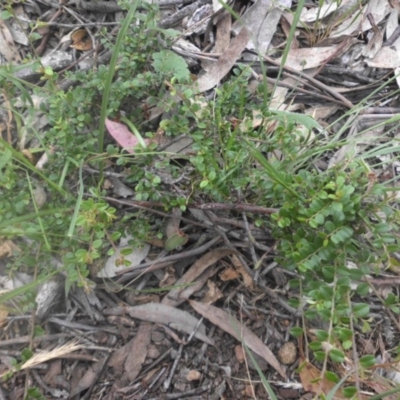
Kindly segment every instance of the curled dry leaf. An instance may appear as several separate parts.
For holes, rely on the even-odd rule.
[[[241,274],[243,281],[244,284],[246,288],[252,288],[253,286],[253,279],[246,270],[243,266],[239,259],[236,255],[232,255],[232,262],[236,270]]]
[[[219,299],[223,297],[222,293],[212,280],[208,280],[207,282],[208,290],[203,300],[204,304],[210,304],[214,303]]]
[[[71,47],[81,51],[84,51],[92,49],[93,45],[92,40],[85,29],[76,29],[71,35],[72,44],[69,46]]]
[[[202,376],[201,372],[200,372],[196,370],[191,370],[187,373],[186,378],[186,380],[190,382],[194,381],[198,381],[200,380]]]
[[[20,253],[21,249],[10,240],[1,240],[0,238],[0,258],[10,257],[14,254]]]
[[[239,274],[235,269],[231,268],[226,268],[219,276],[222,281],[228,281],[237,279],[240,275]]]
[[[283,367],[282,367],[277,359],[265,344],[252,332],[235,318],[224,311],[216,307],[209,305],[207,305],[194,301],[189,300],[190,304],[198,313],[229,334],[245,344],[248,348],[252,350],[260,356],[280,374],[286,380],[286,374]]]

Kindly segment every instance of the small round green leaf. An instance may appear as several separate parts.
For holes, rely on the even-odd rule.
[[[367,355],[362,357],[361,357],[359,361],[360,361],[360,365],[364,368],[369,368],[375,365],[376,363],[376,358],[372,355]]]
[[[164,244],[164,248],[168,251],[171,251],[186,244],[189,240],[189,236],[185,234],[181,233],[175,233],[166,240]]]
[[[354,316],[361,318],[368,316],[370,312],[370,308],[368,304],[361,303],[359,304],[355,304],[352,308],[352,309]]]
[[[344,361],[345,357],[344,353],[341,351],[337,349],[332,349],[329,353],[329,357],[330,357],[332,361],[341,363],[342,362]]]
[[[294,337],[296,338],[301,336],[302,334],[303,336],[304,330],[302,328],[298,327],[294,327],[290,329],[290,334]]]
[[[342,389],[342,394],[343,392],[344,397],[349,398],[353,398],[353,396],[357,394],[357,388],[355,387],[347,387]]]

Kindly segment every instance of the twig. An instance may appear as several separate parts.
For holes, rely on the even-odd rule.
[[[199,0],[194,3],[190,5],[183,8],[177,12],[168,17],[167,17],[162,20],[158,24],[160,28],[168,28],[176,24],[180,21],[185,17],[191,15],[195,11],[201,6],[211,2],[208,0]]]
[[[109,361],[111,357],[112,353],[110,352],[105,356],[100,369],[96,374],[96,378],[94,379],[92,384],[89,388],[85,395],[80,398],[83,400],[89,400],[91,397],[91,395],[95,386],[105,372]]]
[[[330,94],[333,98],[340,100],[344,104],[350,109],[354,108],[354,104],[342,95],[335,90],[313,78],[302,72],[291,68],[287,66],[284,66],[281,68],[291,74],[297,75],[310,82],[318,88]],[[280,63],[271,58],[267,56],[263,56],[264,59],[272,64],[280,67]]]
[[[169,374],[167,378],[164,382],[163,385],[165,390],[168,390],[172,380],[174,374],[182,355],[182,353],[184,346],[185,345],[189,344],[195,333],[196,332],[203,321],[203,317],[198,320],[198,322],[196,326],[191,333],[186,343],[179,346],[178,354],[175,358],[173,365]]]
[[[267,215],[276,213],[280,210],[276,208],[268,208],[245,203],[230,204],[220,203],[208,203],[200,204],[196,203],[192,203],[188,206],[189,210],[191,208],[205,210],[222,210],[243,211]],[[158,208],[164,208],[164,204],[160,202],[147,201],[127,200],[121,200],[106,196],[102,198],[107,201],[112,202],[123,205],[146,209],[155,207]],[[182,222],[183,221],[198,225],[200,224],[189,220],[182,218]],[[160,215],[169,217],[169,215],[164,213],[160,213]],[[203,224],[199,225],[205,227]]]
[[[117,275],[122,275],[117,282],[120,283],[130,280],[133,277],[139,275],[144,272],[150,272],[159,269],[159,264],[168,263],[189,257],[191,257],[202,253],[220,241],[220,237],[215,237],[215,238],[201,246],[190,250],[169,256],[161,258],[161,259],[139,265],[139,266],[127,268],[122,271],[118,272]]]
[[[43,341],[54,341],[72,336],[72,334],[64,333],[57,333],[59,334],[55,334],[39,336],[33,338],[33,343],[39,343]],[[24,335],[26,336],[23,336],[7,340],[4,340],[0,341],[0,347],[6,347],[18,344],[24,344],[29,343],[31,339],[29,335]]]

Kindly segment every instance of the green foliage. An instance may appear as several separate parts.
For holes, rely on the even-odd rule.
[[[21,268],[33,269],[40,263],[43,270],[53,270],[52,254],[61,260],[67,273],[67,290],[71,285],[90,286],[88,267],[113,247],[126,230],[126,222],[130,218],[130,226],[135,236],[135,246],[140,245],[148,235],[150,221],[137,214],[116,221],[115,210],[103,201],[96,199],[103,194],[95,188],[99,180],[86,177],[82,182],[86,192],[92,192],[94,197],[77,204],[73,186],[77,177],[77,167],[98,156],[98,127],[99,107],[104,93],[109,72],[108,67],[100,65],[98,69],[85,72],[67,73],[67,77],[76,83],[66,92],[57,90],[55,84],[59,78],[55,71],[42,69],[46,83],[44,88],[32,88],[36,95],[47,93],[47,101],[41,105],[41,111],[46,114],[49,124],[45,137],[40,137],[40,143],[47,149],[54,149],[42,175],[31,167],[23,157],[24,163],[19,162],[19,153],[11,151],[1,143],[0,170],[0,237],[25,237],[33,240],[34,246],[25,246],[9,266],[11,270],[17,271]],[[113,117],[123,113],[139,127],[147,119],[143,108],[136,106],[151,98],[159,102],[160,86],[164,86],[164,78],[183,80],[184,74],[188,78],[183,59],[161,50],[156,35],[161,31],[156,27],[157,7],[144,5],[144,12],[135,14],[137,22],[129,26],[129,34],[125,35],[118,56],[118,66],[111,84],[107,115]],[[132,165],[132,160],[123,158],[113,151],[118,164],[132,169],[131,183],[138,191],[137,197],[146,200],[161,200],[170,206],[182,203],[182,199],[172,199],[168,196],[163,197],[159,190],[160,178],[145,168],[151,157],[142,157],[137,164]],[[26,108],[32,112],[38,112],[31,108],[32,102],[26,83],[16,80],[5,68],[0,70],[0,84],[10,99],[19,97],[26,102]],[[45,205],[43,210],[35,210],[26,174],[30,169],[47,180],[41,184],[52,204]],[[158,62],[157,69],[149,69],[154,55],[167,56],[166,70]],[[78,211],[74,225],[75,229],[70,233],[73,210],[77,205]],[[103,44],[111,49],[115,50],[114,44],[104,39]],[[172,37],[177,33],[172,30],[166,30],[165,37]],[[31,255],[36,247],[41,249],[36,258]],[[40,245],[44,239],[49,248]],[[94,159],[92,165],[97,167],[99,162]],[[52,212],[46,213],[50,207]],[[17,296],[24,292],[18,291]]]
[[[135,200],[160,202],[167,211],[176,206],[184,211],[190,202],[200,196],[214,202],[237,202],[239,197],[248,203],[280,209],[270,218],[254,216],[256,225],[269,228],[277,242],[277,261],[280,266],[297,273],[298,278],[289,282],[295,296],[289,300],[292,307],[304,307],[305,319],[322,321],[327,328],[316,330],[310,346],[316,360],[342,363],[354,342],[354,325],[359,324],[364,331],[370,330],[368,318],[370,309],[365,300],[371,287],[363,278],[385,266],[397,267],[391,253],[399,251],[399,212],[392,207],[384,186],[371,182],[368,168],[362,160],[356,159],[322,172],[314,166],[314,156],[326,150],[311,135],[321,128],[312,118],[289,112],[270,110],[266,102],[266,86],[261,83],[255,94],[249,91],[248,82],[251,71],[244,66],[235,67],[232,77],[223,82],[212,99],[194,93],[188,68],[183,58],[161,47],[157,37],[160,32],[167,41],[177,35],[174,30],[161,30],[156,27],[157,8],[143,3],[144,12],[135,14],[136,23],[130,25],[128,34],[123,37],[114,73],[110,80],[109,69],[104,66],[85,72],[69,73],[67,77],[76,83],[68,92],[57,91],[58,74],[51,70],[43,70],[44,88],[35,89],[39,95],[44,89],[48,95],[47,104],[41,108],[50,122],[45,137],[37,135],[41,148],[54,150],[43,172],[37,171],[0,142],[0,236],[15,239],[23,237],[32,240],[9,265],[10,273],[25,268],[30,272],[40,265],[39,283],[54,272],[53,256],[62,261],[67,277],[66,290],[75,284],[88,288],[92,285],[89,276],[90,265],[113,252],[119,239],[126,234],[134,236],[132,247],[163,231],[160,219],[146,215],[142,211],[121,215],[101,198],[105,195],[100,175],[82,175],[81,165],[99,168],[104,158],[116,169],[127,173],[126,184],[135,190]],[[113,143],[106,143],[107,151],[103,155],[99,139],[101,132],[99,125],[100,107],[105,93],[109,93],[105,106],[107,117],[116,118],[122,115],[138,129],[143,137],[153,138],[157,133],[148,121],[147,106],[161,106],[166,111],[158,127],[169,138],[186,134],[194,143],[189,155],[176,155],[158,150],[154,144],[131,155],[126,154]],[[31,110],[32,99],[25,85],[13,78],[8,71],[0,70],[0,85],[11,100],[22,94],[26,109]],[[39,179],[50,200],[40,211],[35,208],[27,174]],[[177,191],[165,189],[164,175],[178,180],[183,170],[187,179]],[[400,313],[400,299],[391,293],[383,303],[394,313]],[[31,290],[36,283],[11,295],[25,295],[26,303],[32,304]],[[367,354],[359,360],[361,368],[371,368],[376,360]],[[308,331],[306,326],[291,329],[292,336],[299,337]],[[166,247],[172,249],[180,245],[182,238],[174,238]],[[341,383],[335,374],[328,373],[330,381]],[[103,45],[110,49],[114,47],[104,36]],[[348,396],[353,396],[352,388],[347,388]]]
[[[165,76],[168,80],[168,74],[170,77],[174,77],[180,82],[184,82],[189,80],[190,73],[187,65],[183,58],[179,56],[171,50],[163,50],[158,52],[153,53],[153,66],[155,71],[159,73],[162,77]]]

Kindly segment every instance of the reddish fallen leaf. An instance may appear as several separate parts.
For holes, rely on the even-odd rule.
[[[134,153],[134,149],[139,143],[139,142],[135,135],[128,129],[126,125],[111,120],[106,118],[105,124],[109,133],[122,148],[130,153]],[[150,139],[143,139],[147,146],[150,142]]]
[[[189,300],[190,304],[198,313],[229,334],[245,344],[248,348],[252,350],[260,356],[280,374],[285,379],[287,378],[284,369],[274,355],[264,343],[252,332],[235,318],[224,311],[216,307]]]

